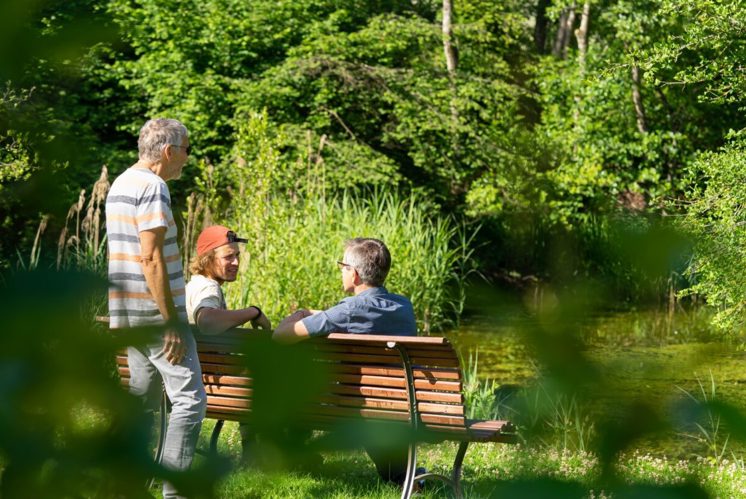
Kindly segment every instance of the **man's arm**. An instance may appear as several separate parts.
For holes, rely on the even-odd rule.
[[[283,319],[278,325],[273,334],[272,338],[277,341],[283,343],[295,343],[303,340],[309,337],[309,333],[305,326],[300,320],[313,314],[309,310],[301,309]]]
[[[168,323],[178,318],[170,288],[167,267],[163,253],[166,227],[158,227],[139,232],[141,251],[140,262],[147,285],[154,300],[165,321]],[[173,364],[178,364],[183,358],[186,352],[186,348],[182,341],[181,334],[176,328],[168,327],[164,335],[164,344],[163,351],[168,361]]]
[[[197,310],[196,322],[200,330],[206,334],[219,334],[231,328],[239,326],[247,322],[251,321],[261,328],[267,330],[271,329],[271,325],[267,317],[256,307],[251,307],[234,310],[228,310],[204,307]]]

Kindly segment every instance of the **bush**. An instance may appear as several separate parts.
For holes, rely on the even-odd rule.
[[[737,270],[746,267],[746,225],[744,205],[746,198],[746,137],[742,136],[718,152],[701,154],[692,167],[693,185],[702,187],[694,187],[690,194],[691,203],[688,207],[683,223],[684,227],[692,233],[695,244],[695,255],[689,268],[695,283],[687,292],[703,294],[718,311],[713,322],[723,330],[743,329],[746,309],[746,274]]]

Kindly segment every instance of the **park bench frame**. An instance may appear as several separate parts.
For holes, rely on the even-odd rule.
[[[408,426],[414,432],[423,431],[427,441],[458,441],[459,445],[450,476],[434,473],[417,474],[417,440],[409,441],[406,475],[401,498],[406,499],[413,493],[415,481],[435,478],[451,486],[457,498],[463,497],[461,478],[463,460],[471,442],[516,443],[515,427],[508,421],[467,419],[463,390],[463,374],[458,357],[448,339],[441,337],[421,337],[332,333],[325,338],[313,339],[305,344],[318,350],[320,360],[342,370],[331,379],[335,387],[359,392],[354,400],[347,396],[334,395],[342,404],[319,403],[329,421],[340,422],[357,418],[374,421],[383,421],[392,418]],[[245,421],[250,409],[252,379],[241,365],[239,346],[251,331],[235,329],[219,335],[195,335],[208,398],[207,417],[217,421],[210,439],[210,452],[215,453],[220,433],[226,420]],[[118,369],[123,385],[128,385],[129,372],[125,351],[117,356]],[[393,393],[397,400],[367,397],[372,393]],[[161,430],[156,456],[161,455],[164,435]],[[167,411],[161,410],[161,429],[165,428]],[[320,424],[315,428],[326,429],[327,424]],[[448,375],[446,382],[438,377]],[[395,388],[385,389],[386,383]],[[379,371],[386,376],[376,376]]]

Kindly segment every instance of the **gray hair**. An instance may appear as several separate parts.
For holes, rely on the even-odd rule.
[[[174,119],[157,118],[147,121],[141,129],[138,141],[139,158],[150,161],[155,162],[160,160],[163,149],[166,145],[181,145],[188,136],[188,130],[182,123]]]
[[[382,286],[387,276],[391,266],[391,256],[389,250],[383,242],[377,239],[369,238],[355,238],[345,241],[345,254],[347,259],[346,263],[355,269],[363,282],[371,286]]]

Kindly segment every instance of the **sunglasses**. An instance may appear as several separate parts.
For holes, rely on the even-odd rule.
[[[191,150],[191,146],[184,146],[176,144],[169,144],[174,147],[178,147],[184,149],[186,154],[189,155]]]
[[[341,261],[336,261],[337,265],[340,271],[347,267],[351,268],[354,270],[356,270],[354,266],[351,265]]]
[[[248,239],[238,237],[235,232],[229,230],[226,234],[227,241],[230,243],[247,243]]]

